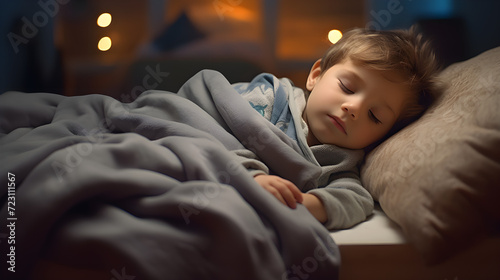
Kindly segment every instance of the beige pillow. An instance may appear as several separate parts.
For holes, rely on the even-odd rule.
[[[380,145],[368,155],[361,171],[363,183],[390,218],[400,225],[408,238],[422,254],[427,263],[437,263],[469,245],[479,236],[485,235],[500,224],[500,46],[469,60],[449,66],[439,76],[447,85],[442,97],[417,121],[404,129]]]

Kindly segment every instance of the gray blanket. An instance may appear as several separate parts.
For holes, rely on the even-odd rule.
[[[1,279],[24,279],[43,272],[55,280],[62,269],[78,269],[110,279],[338,279],[339,253],[327,230],[313,218],[302,205],[294,210],[283,205],[259,186],[247,172],[264,162],[271,172],[287,178],[305,190],[313,187],[321,168],[306,161],[295,143],[261,116],[238,94],[221,74],[213,71],[202,71],[187,82],[177,94],[160,91],[147,91],[131,103],[123,103],[102,95],[67,97],[44,93],[28,94],[13,92],[0,95],[0,170],[2,175],[0,193],[2,197],[0,241],[1,263]]]

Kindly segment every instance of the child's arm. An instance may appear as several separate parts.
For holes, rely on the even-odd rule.
[[[356,224],[365,220],[373,212],[374,202],[370,194],[362,185],[360,178],[358,165],[363,161],[364,154],[362,150],[351,150],[342,148],[332,145],[321,145],[311,147],[316,158],[322,167],[322,173],[318,180],[318,187],[307,191],[307,194],[313,195],[321,201],[327,216],[326,221],[322,222],[328,230],[349,228]]]
[[[358,223],[366,220],[367,216],[371,214],[373,210],[374,204],[373,200],[370,194],[363,188],[359,179],[355,174],[342,174],[340,178],[335,178],[330,184],[325,187],[311,190],[307,194],[313,195],[321,200],[324,206],[325,212],[328,213],[327,218],[323,223],[329,230],[349,228]]]

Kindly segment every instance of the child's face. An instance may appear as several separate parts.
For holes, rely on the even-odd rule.
[[[331,144],[351,149],[362,149],[378,140],[388,133],[398,118],[403,108],[404,103],[409,93],[408,87],[401,83],[396,82],[396,77],[390,77],[390,73],[371,69],[353,63],[348,59],[334,65],[321,75],[320,61],[316,62],[309,75],[306,85],[307,89],[311,91],[304,113],[303,117],[309,127],[309,133],[307,140],[310,146],[318,144]],[[387,76],[394,81],[387,80]]]

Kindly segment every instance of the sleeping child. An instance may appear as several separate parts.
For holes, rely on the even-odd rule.
[[[104,95],[67,96],[45,93],[6,92],[0,95],[0,167],[4,175],[3,202],[0,215],[22,221],[15,224],[16,247],[0,242],[1,252],[15,252],[16,279],[27,279],[30,274],[48,270],[44,264],[106,274],[127,264],[127,272],[139,279],[163,279],[165,274],[174,279],[274,279],[290,277],[296,264],[321,252],[316,269],[308,271],[310,279],[336,278],[340,256],[326,229],[346,228],[365,220],[373,209],[373,199],[361,184],[358,168],[364,156],[364,150],[377,144],[419,116],[436,96],[436,63],[429,45],[411,31],[370,31],[358,29],[348,33],[313,65],[307,80],[308,97],[288,80],[261,73],[251,83],[231,84],[220,72],[205,70],[192,77],[177,93],[154,90],[147,91],[128,104]],[[19,203],[14,210],[11,198]],[[5,268],[0,275],[10,274]],[[234,256],[239,256],[235,266]]]
[[[282,203],[294,209],[298,203],[303,204],[315,218],[329,229],[348,228],[364,220],[373,211],[373,201],[369,193],[362,187],[359,175],[359,166],[363,159],[365,151],[374,147],[420,116],[433,101],[439,91],[435,78],[438,71],[438,64],[430,45],[413,28],[409,30],[379,31],[356,29],[347,32],[339,42],[331,46],[324,56],[315,62],[306,81],[307,94],[295,87],[286,79],[279,80],[270,74],[261,74],[250,83],[234,84],[235,89],[261,114],[297,142],[305,157],[322,168],[322,172],[317,181],[318,187],[310,190],[301,190],[289,180],[271,174],[266,170],[251,170],[255,180]]]

